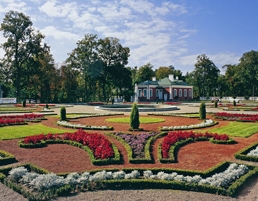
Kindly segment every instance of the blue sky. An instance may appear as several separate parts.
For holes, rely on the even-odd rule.
[[[226,64],[237,64],[243,53],[258,49],[258,25],[257,21],[258,17],[258,1],[254,0],[150,0],[54,0],[0,0],[0,22],[2,23],[4,17],[7,12],[11,10],[22,12],[30,17],[34,28],[45,35],[45,42],[51,46],[51,51],[56,62],[60,64],[65,61],[68,55],[76,46],[76,42],[82,39],[84,35],[89,33],[97,34],[99,38],[112,37],[118,38],[123,46],[130,48],[130,54],[128,66],[142,66],[149,62],[153,65],[155,69],[161,66],[167,66],[172,65],[184,73],[193,71],[197,56],[201,54],[206,54],[215,64],[219,68]],[[5,41],[2,32],[0,32],[0,44]],[[0,49],[0,58],[5,53]]]

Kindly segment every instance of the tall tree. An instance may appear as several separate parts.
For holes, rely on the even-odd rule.
[[[153,70],[153,65],[149,63],[148,63],[144,65],[139,68],[136,76],[136,82],[139,83],[143,82],[147,80],[151,80],[153,76],[154,77],[155,76],[155,72]]]
[[[234,65],[228,64],[226,65],[224,65],[223,68],[226,68],[225,76],[227,87],[228,85],[229,92],[227,94],[231,96],[238,96],[242,94],[242,92],[244,89],[243,83],[241,81],[239,72],[240,72],[239,66],[238,65]]]
[[[194,79],[195,79],[198,86],[198,88],[200,96],[211,96],[216,91],[217,83],[218,78],[220,71],[210,59],[204,54],[197,56],[197,61],[195,65],[194,74]]]
[[[245,93],[247,93],[242,95],[248,95],[250,96],[257,95],[256,93],[258,82],[258,51],[256,51],[252,50],[243,54],[243,55],[240,59],[240,63],[238,64],[240,72],[239,70],[240,75],[241,74],[240,78],[245,87]]]
[[[83,100],[81,101],[90,101],[95,99],[94,97],[96,94],[96,86],[100,79],[103,69],[103,64],[99,58],[98,60],[98,53],[97,49],[98,43],[97,35],[93,34],[86,34],[83,38],[77,42],[77,46],[69,55],[69,56],[66,61],[67,62],[69,67],[72,68],[77,69],[81,74],[80,79],[84,81],[83,82],[84,86],[83,87],[81,82],[79,85],[80,87]]]
[[[107,91],[105,90],[111,91],[110,87],[109,89],[110,84],[115,84],[116,82],[116,78],[114,77],[120,76],[121,79],[121,74],[119,74],[119,68],[121,69],[125,67],[125,66],[128,62],[128,59],[130,55],[130,50],[128,47],[124,47],[119,43],[119,39],[111,37],[107,37],[103,39],[99,39],[98,44],[98,56],[101,60],[103,63],[102,80],[101,78],[102,83],[103,97],[105,101],[107,97]]]
[[[9,11],[5,16],[1,24],[0,31],[3,31],[3,36],[8,40],[1,45],[5,52],[4,59],[5,63],[8,63],[9,69],[11,74],[11,78],[15,88],[16,92],[16,96],[19,102],[21,89],[25,86],[28,78],[26,75],[29,71],[30,68],[33,63],[33,57],[37,54],[42,50],[41,44],[44,37],[40,32],[35,32],[32,27],[32,23],[29,17],[23,14],[16,11]]]
[[[156,70],[155,71],[156,78],[159,80],[165,78],[169,76],[169,74],[173,74],[176,77],[178,77],[178,79],[182,79],[183,75],[182,77],[182,72],[180,70],[176,70],[172,65],[167,67],[166,66],[162,66],[160,67]]]

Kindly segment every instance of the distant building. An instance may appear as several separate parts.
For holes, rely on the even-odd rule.
[[[192,100],[193,98],[193,86],[186,83],[181,80],[180,79],[179,81],[177,76],[175,80],[173,75],[169,75],[169,77],[157,81],[155,77],[152,78],[152,80],[148,80],[138,84],[139,85],[135,85],[135,101],[144,102],[149,102],[147,101],[153,102],[158,100],[162,101],[166,101],[187,100]]]

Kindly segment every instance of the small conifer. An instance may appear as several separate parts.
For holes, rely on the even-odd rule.
[[[130,116],[130,125],[132,129],[139,129],[140,123],[139,118],[139,114],[138,107],[136,103],[134,103],[132,107],[131,113]]]
[[[205,102],[201,102],[199,110],[200,119],[205,120],[206,118],[206,107]]]

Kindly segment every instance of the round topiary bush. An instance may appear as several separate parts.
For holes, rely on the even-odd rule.
[[[139,129],[140,122],[139,119],[139,114],[138,107],[136,103],[134,103],[132,107],[131,113],[130,116],[130,127],[133,129]]]
[[[65,121],[66,119],[66,109],[63,105],[60,109],[60,119],[61,121]]]
[[[201,102],[199,110],[200,119],[206,119],[206,107],[205,102]]]

